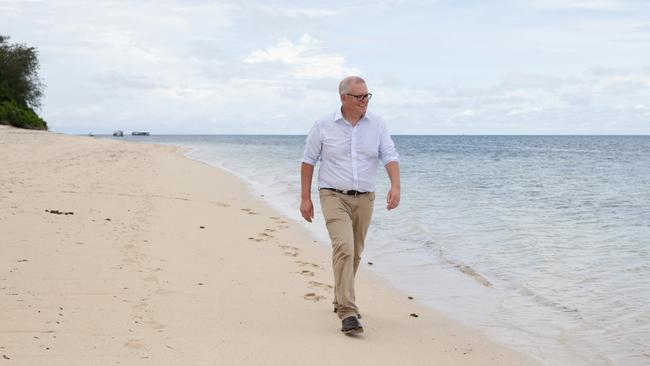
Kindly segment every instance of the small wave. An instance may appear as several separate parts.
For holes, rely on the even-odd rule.
[[[581,319],[581,316],[577,307],[565,305],[553,299],[551,299],[541,294],[527,286],[521,284],[521,294],[532,297],[538,304],[564,312],[562,313],[572,314],[576,316],[576,318]]]
[[[493,287],[493,284],[484,276],[477,272],[472,267],[465,264],[461,262],[457,263],[449,258],[443,254],[442,249],[440,252],[440,256],[444,262],[451,265],[456,268],[457,268],[464,274],[475,280],[481,284],[486,287]]]
[[[457,266],[460,270],[460,271],[474,279],[483,285],[487,287],[491,287],[493,286],[491,282],[486,278],[477,272],[471,267],[462,263]]]

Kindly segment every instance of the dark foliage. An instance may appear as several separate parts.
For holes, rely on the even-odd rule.
[[[0,35],[0,124],[10,124],[16,127],[38,129],[47,129],[46,123],[35,113],[34,108],[39,108],[44,86],[38,76],[39,63],[37,49],[23,44],[11,44],[8,37]]]

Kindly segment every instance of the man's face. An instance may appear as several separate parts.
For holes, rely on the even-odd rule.
[[[352,113],[361,115],[366,113],[367,108],[368,104],[368,98],[360,98],[360,101],[352,95],[359,96],[368,94],[367,87],[365,83],[358,82],[356,83],[351,83],[348,88],[348,92],[342,95],[341,98],[342,105],[344,110]],[[350,93],[351,95],[345,95]]]

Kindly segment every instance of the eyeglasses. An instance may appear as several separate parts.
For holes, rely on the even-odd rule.
[[[360,95],[356,95],[348,93],[345,94],[345,95],[354,97],[357,101],[362,101],[360,100],[366,99],[369,101],[372,97],[372,93],[364,94]]]

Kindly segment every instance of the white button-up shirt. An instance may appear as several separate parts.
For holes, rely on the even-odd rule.
[[[355,190],[363,192],[374,192],[379,160],[385,165],[393,161],[398,161],[398,155],[391,137],[382,119],[374,113],[367,112],[354,127],[343,118],[340,108],[335,111],[317,120],[309,132],[306,141],[302,162],[315,166],[317,162],[321,161],[318,177],[318,188],[333,188],[343,190]]]

